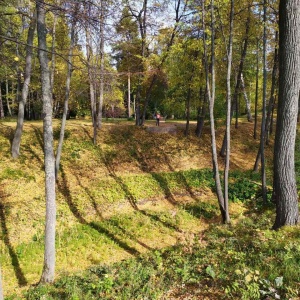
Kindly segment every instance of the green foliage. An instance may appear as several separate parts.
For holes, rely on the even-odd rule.
[[[117,263],[111,266],[103,265],[93,267],[83,273],[73,276],[67,274],[46,290],[44,286],[30,289],[27,294],[27,299],[37,299],[46,295],[50,296],[54,299],[83,299],[88,295],[89,299],[160,299],[166,296],[170,288],[177,286],[183,292],[185,287],[192,294],[196,286],[201,286],[201,293],[212,293],[209,287],[218,286],[221,292],[225,292],[224,299],[289,299],[298,295],[299,269],[294,267],[299,264],[299,247],[297,241],[298,236],[297,228],[276,232],[264,229],[258,231],[256,227],[265,227],[261,221],[262,217],[257,215],[256,224],[251,226],[246,222],[241,222],[234,226],[228,227],[214,225],[207,231],[205,239],[206,245],[202,245],[200,236],[196,235],[172,248],[160,250],[155,250],[143,255]],[[294,268],[294,273],[289,272]]]

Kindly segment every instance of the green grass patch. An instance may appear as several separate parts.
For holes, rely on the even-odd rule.
[[[155,250],[131,259],[110,266],[106,265],[95,266],[82,273],[63,276],[51,286],[42,286],[29,290],[25,296],[29,299],[39,299],[47,295],[47,299],[110,299],[160,299],[168,294],[170,290],[178,287],[177,293],[191,292],[198,293],[219,293],[219,299],[273,299],[295,299],[299,294],[299,285],[300,271],[296,266],[300,264],[299,228],[289,228],[277,231],[272,231],[266,228],[265,222],[260,223],[261,219],[269,216],[261,216],[254,220],[246,218],[233,226],[222,226],[212,225],[206,233],[204,240],[198,235],[186,240],[183,244],[161,250]]]

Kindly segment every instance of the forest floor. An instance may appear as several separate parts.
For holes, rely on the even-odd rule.
[[[195,123],[191,123],[190,136],[184,136],[184,122],[167,121],[156,129],[154,120],[148,121],[144,127],[138,128],[131,122],[120,120],[106,121],[98,134],[97,147],[92,144],[92,128],[90,120],[68,120],[57,188],[56,278],[79,274],[94,266],[101,265],[110,265],[180,245],[188,248],[195,238],[202,241],[201,249],[208,243],[204,237],[213,224],[221,225],[216,197],[213,191],[211,154],[209,129],[207,124],[200,139],[195,136]],[[15,120],[0,122],[0,149],[2,156],[0,164],[0,179],[1,255],[0,262],[2,267],[4,292],[8,299],[15,299],[39,281],[43,264],[43,247],[45,208],[43,158],[42,121],[25,122],[20,158],[13,160],[10,154],[10,143],[15,125]],[[231,163],[231,170],[241,177],[250,178],[239,186],[236,182],[235,174],[231,179],[233,200],[239,200],[237,193],[243,193],[243,198],[257,196],[257,190],[244,194],[247,187],[259,187],[259,181],[250,177],[260,141],[253,139],[253,124],[241,120],[239,129],[232,128]],[[164,295],[165,299],[222,299],[225,290],[208,284],[209,294],[203,290],[199,295],[199,287],[189,286],[188,292],[175,282]],[[234,201],[229,205],[233,224],[238,224],[249,212],[249,203]],[[218,121],[216,131],[218,148],[220,149],[224,132],[222,121]],[[266,151],[269,179],[272,171],[272,142]],[[54,126],[55,146],[59,135],[59,122],[55,119]],[[128,296],[119,299],[142,299],[142,294],[138,297]],[[158,132],[172,127],[172,134]],[[274,215],[270,215],[266,226],[270,226]],[[224,160],[220,157],[220,168],[224,168]],[[213,273],[205,268],[207,274],[214,278]],[[102,297],[89,299],[115,299],[103,296]],[[111,285],[105,282],[107,290],[111,289]],[[29,299],[40,299],[40,295]],[[63,299],[82,299],[69,297]],[[194,292],[188,297],[189,290]]]

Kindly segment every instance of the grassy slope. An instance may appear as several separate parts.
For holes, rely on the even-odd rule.
[[[194,137],[184,138],[179,126],[177,137],[166,134],[150,134],[144,129],[121,123],[105,124],[99,135],[99,147],[94,147],[91,141],[92,131],[89,121],[69,121],[67,131],[67,139],[64,146],[61,171],[57,187],[57,278],[66,272],[71,273],[84,270],[93,265],[116,262],[148,252],[184,242],[188,236],[197,234],[211,228],[210,224],[219,222],[216,200],[210,189],[211,183],[211,173],[204,168],[211,168],[211,158],[209,152],[210,137],[207,130],[200,140]],[[0,163],[1,223],[2,230],[1,255],[5,291],[7,295],[20,292],[38,281],[43,263],[43,228],[45,203],[44,196],[42,142],[42,124],[38,122],[26,123],[20,159],[12,160],[9,153],[11,133],[15,124],[11,122],[0,123],[0,145],[3,158]],[[240,131],[233,130],[232,169],[249,170],[253,167],[258,142],[253,142],[250,124],[243,124]],[[231,205],[234,222],[240,222],[248,212],[247,206],[240,203]],[[223,130],[219,127],[218,132],[221,141]],[[205,169],[193,173],[189,169]]]

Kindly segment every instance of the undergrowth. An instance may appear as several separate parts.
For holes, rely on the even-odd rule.
[[[193,291],[193,295],[209,293],[213,299],[295,299],[299,296],[300,288],[299,283],[300,269],[295,267],[300,264],[299,228],[287,228],[277,231],[268,230],[270,223],[269,213],[268,212],[261,217],[251,218],[246,217],[235,225],[222,226],[213,224],[204,234],[186,236],[180,244],[170,248],[150,252],[146,254],[111,265],[102,265],[93,267],[84,272],[75,275],[65,274],[51,286],[41,286],[31,289],[25,294],[27,299],[149,299],[169,299],[173,296],[183,294],[187,291]],[[212,297],[217,294],[217,298]]]

